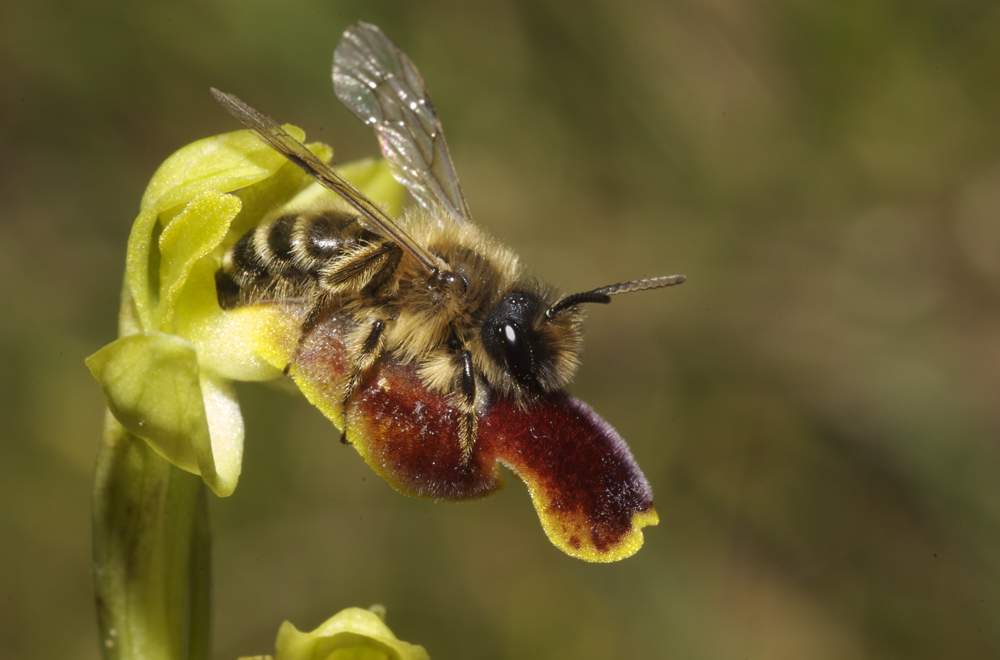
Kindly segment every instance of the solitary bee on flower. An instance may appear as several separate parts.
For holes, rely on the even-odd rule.
[[[363,23],[347,29],[334,55],[333,78],[336,96],[376,133],[392,175],[420,204],[394,219],[274,120],[229,94],[212,89],[215,98],[258,137],[337,196],[317,204],[284,206],[232,239],[215,274],[217,302],[223,313],[259,308],[276,309],[298,329],[295,338],[281,336],[286,374],[343,432],[344,441],[355,446],[368,463],[402,493],[442,500],[483,497],[503,487],[497,464],[503,462],[526,481],[549,538],[566,552],[593,561],[609,561],[631,555],[642,544],[641,526],[658,522],[650,489],[621,437],[587,406],[564,392],[578,367],[582,344],[582,305],[608,302],[618,294],[683,283],[683,275],[637,280],[564,295],[530,275],[514,253],[474,224],[454,170],[442,129],[421,76],[409,58],[375,26]]]

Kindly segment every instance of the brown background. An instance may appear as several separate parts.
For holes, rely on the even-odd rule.
[[[0,463],[0,658],[98,657],[89,573],[89,487],[102,415],[102,397],[81,360],[112,338],[126,237],[146,181],[168,153],[195,139],[236,128],[206,91],[214,84],[336,146],[340,162],[375,153],[375,141],[333,98],[328,77],[332,50],[344,26],[361,18],[379,24],[415,59],[434,94],[473,213],[544,277],[571,291],[644,276],[683,272],[690,280],[678,289],[633,295],[589,311],[586,362],[572,389],[620,429],[652,482],[661,519],[637,557],[601,567],[569,559],[547,543],[520,482],[493,500],[438,506],[398,496],[369,470],[315,409],[259,384],[240,388],[248,426],[245,469],[236,495],[213,503],[217,658],[269,652],[280,620],[311,628],[343,606],[383,603],[396,632],[440,658],[1000,658],[1000,5],[992,0],[849,0],[839,3],[611,0],[495,2],[141,2],[17,0],[0,5]]]

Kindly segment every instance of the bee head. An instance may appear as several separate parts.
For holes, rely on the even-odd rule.
[[[553,318],[546,316],[547,304],[543,297],[537,293],[523,290],[513,290],[504,295],[485,317],[481,330],[483,346],[490,358],[505,375],[516,384],[516,389],[536,394],[557,390],[570,381],[578,365],[578,357],[583,344],[579,327],[580,313],[561,314]]]
[[[582,345],[580,326],[582,315],[579,306],[584,303],[608,303],[615,294],[680,284],[684,280],[683,276],[669,276],[617,284],[589,291],[568,295],[549,305],[539,293],[516,289],[508,292],[497,302],[486,316],[481,329],[483,347],[492,361],[514,385],[511,389],[521,393],[540,394],[561,389],[571,380],[578,366]]]

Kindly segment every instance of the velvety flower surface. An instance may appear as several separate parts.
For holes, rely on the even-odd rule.
[[[349,329],[342,317],[325,318],[307,338],[290,373],[309,400],[339,426],[369,465],[399,491],[409,495],[447,501],[481,498],[504,488],[498,464],[505,464],[526,483],[547,536],[559,548],[571,555],[592,562],[613,562],[632,555],[643,545],[642,527],[658,523],[649,486],[621,437],[587,405],[561,391],[546,396],[524,409],[504,397],[494,396],[480,419],[478,437],[468,462],[462,459],[458,428],[462,415],[447,397],[424,387],[413,365],[386,358],[372,368],[351,398],[345,414],[342,408],[347,378],[343,338]]]
[[[470,458],[462,459],[457,434],[459,414],[444,395],[425,388],[412,366],[385,355],[370,369],[344,409],[347,363],[343,338],[352,328],[334,309],[299,343],[307,302],[259,304],[225,311],[218,306],[214,277],[226,246],[284,205],[301,208],[329,194],[249,132],[239,131],[195,142],[170,157],[155,174],[145,194],[129,242],[120,338],[88,358],[88,366],[101,383],[110,410],[128,431],[145,439],[159,454],[182,469],[200,475],[217,495],[229,495],[237,484],[242,456],[243,424],[232,381],[277,379],[295,355],[288,373],[308,399],[338,426],[371,467],[402,493],[440,500],[461,500],[485,496],[503,487],[499,464],[505,464],[525,482],[549,539],[566,553],[590,561],[613,561],[633,554],[642,544],[641,527],[657,523],[649,486],[620,436],[585,404],[560,391],[522,408],[499,396],[490,397],[480,418],[478,436]],[[393,216],[400,212],[404,190],[392,180],[384,161],[370,161],[340,168],[341,174]],[[330,158],[331,150],[322,144],[309,147],[322,158]],[[285,127],[299,139],[302,131]]]

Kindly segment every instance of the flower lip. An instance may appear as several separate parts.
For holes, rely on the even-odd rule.
[[[476,499],[493,493],[505,486],[498,464],[506,465],[525,482],[549,540],[572,556],[595,562],[615,561],[634,554],[642,544],[642,526],[658,523],[650,487],[621,437],[587,405],[562,391],[540,396],[526,406],[494,393],[479,420],[477,439],[470,456],[464,458],[458,438],[461,413],[446,396],[426,388],[413,365],[386,357],[371,369],[352,397],[342,418],[335,401],[342,401],[346,365],[343,339],[350,329],[342,318],[332,317],[324,320],[306,340],[291,373],[303,393],[338,424],[346,424],[346,437],[371,467],[402,494],[445,501]]]

